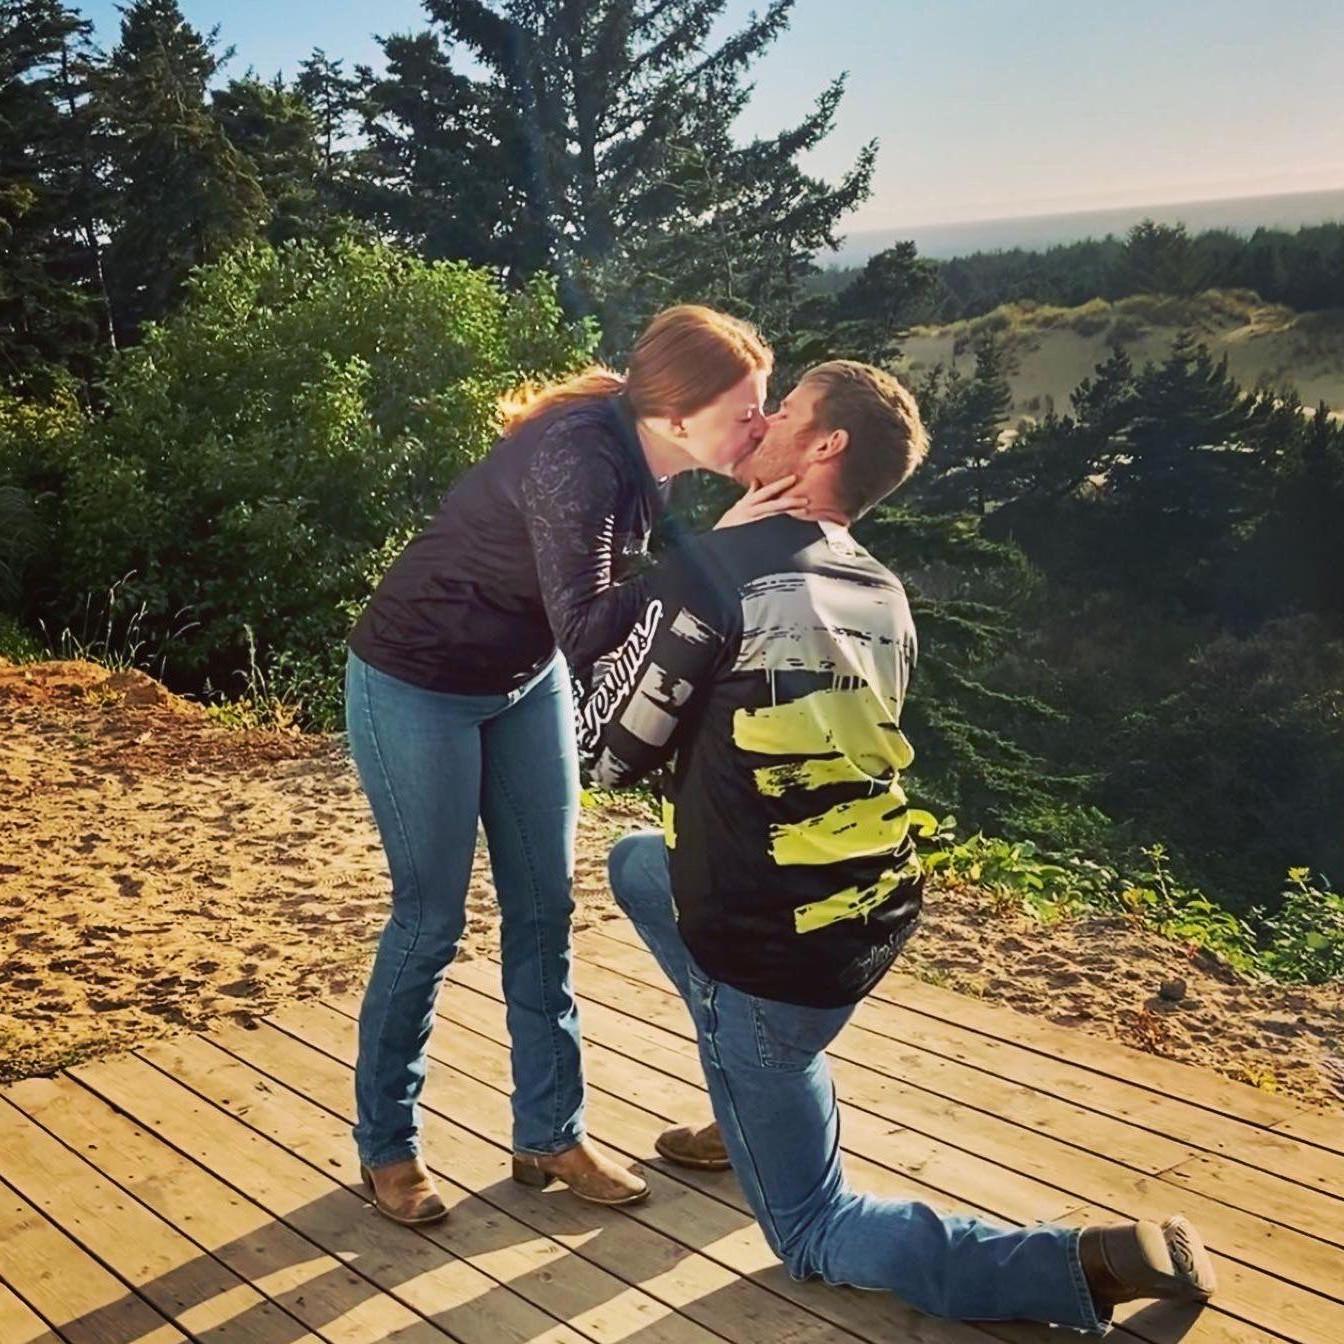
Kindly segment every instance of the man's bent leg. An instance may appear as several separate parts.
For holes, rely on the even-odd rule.
[[[1031,1319],[1102,1331],[1079,1260],[1077,1230],[1048,1226],[1012,1230],[969,1216],[944,1216],[921,1202],[889,1200],[856,1193],[848,1187],[842,1170],[837,1099],[824,1051],[853,1009],[814,1009],[755,998],[721,984],[711,984],[706,1012],[697,1015],[703,1060],[716,1115],[733,1167],[770,1243],[796,1279],[820,1276],[829,1283],[889,1290],[927,1313],[962,1319]]]
[[[662,834],[656,831],[645,831],[623,837],[611,850],[608,860],[609,879],[614,898],[689,1006],[691,1002],[691,987],[688,975],[689,955],[678,929],[672,895],[666,844]]]

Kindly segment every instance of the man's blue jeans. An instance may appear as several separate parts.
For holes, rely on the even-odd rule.
[[[609,856],[612,893],[690,1008],[713,1109],[737,1177],[770,1245],[796,1280],[819,1276],[829,1283],[889,1291],[929,1314],[968,1320],[1029,1319],[1103,1332],[1080,1266],[1077,1230],[1045,1225],[1022,1229],[1005,1228],[971,1216],[944,1216],[920,1202],[883,1199],[850,1190],[842,1171],[837,1100],[824,1050],[848,1021],[854,1008],[818,1009],[750,996],[704,975],[677,930],[665,843],[658,833],[646,832],[621,839]]]
[[[419,1152],[418,1109],[437,992],[465,927],[465,905],[479,822],[484,825],[500,911],[503,978],[513,1062],[513,1139],[516,1150],[539,1154],[564,1150],[583,1140],[584,1091],[578,1014],[572,987],[570,925],[579,786],[568,668],[558,655],[538,677],[509,695],[467,696],[431,692],[382,673],[350,653],[346,676],[346,711],[350,748],[382,839],[392,879],[392,914],[381,936],[360,1014],[354,1135],[362,1162],[371,1167],[402,1160]]]

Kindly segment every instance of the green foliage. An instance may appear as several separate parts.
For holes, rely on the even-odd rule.
[[[64,483],[70,462],[90,423],[66,377],[60,375],[49,400],[30,400],[0,393],[0,612],[8,611],[30,626],[41,612],[43,597],[50,594],[55,557],[53,550],[55,504]]]
[[[1302,312],[1344,308],[1344,221],[1305,226],[1295,231],[1261,227],[1245,237],[1220,229],[1189,236],[1184,228],[1144,221],[1125,237],[1091,238],[1038,251],[1019,248],[972,254],[933,263],[935,282],[911,317],[910,322],[949,322],[990,313],[1003,305],[1027,302],[1075,308],[1096,299],[1115,300],[1146,294],[1185,296],[1205,288],[1252,291],[1267,303],[1282,303]],[[856,280],[860,267],[828,270],[807,283],[810,293],[835,293]]]
[[[1123,880],[1118,899],[1123,908],[1153,926],[1165,936],[1193,948],[1210,951],[1235,969],[1246,972],[1258,966],[1255,932],[1251,924],[1209,899],[1200,892],[1180,884],[1171,872],[1165,847],[1153,844],[1140,851],[1148,863],[1136,873]]]
[[[1131,229],[1126,237],[1124,263],[1130,292],[1189,295],[1205,287],[1207,272],[1196,253],[1184,225],[1163,225],[1146,218]]]
[[[94,80],[107,170],[116,179],[118,189],[112,208],[112,240],[105,263],[119,330],[131,336],[143,321],[161,316],[178,296],[192,267],[218,260],[232,246],[259,233],[270,213],[256,167],[232,142],[206,102],[206,89],[222,60],[214,52],[215,35],[204,37],[187,23],[176,0],[135,0],[122,11],[121,38]]]
[[[956,818],[949,816],[935,823],[929,815],[921,855],[926,871],[982,889],[1001,913],[1020,913],[1046,924],[1094,913],[1120,913],[1191,950],[1205,951],[1244,975],[1265,975],[1283,982],[1321,983],[1344,978],[1344,897],[1313,882],[1307,868],[1290,869],[1284,903],[1272,916],[1239,917],[1174,877],[1165,847],[1153,844],[1140,850],[1137,863],[1115,867],[1074,855],[1054,855],[1031,843],[976,833],[961,841],[955,835]]]
[[[228,140],[250,163],[270,211],[267,239],[274,243],[320,235],[324,224],[324,206],[319,196],[319,152],[316,117],[300,92],[286,88],[278,78],[269,84],[250,75],[212,93],[211,111]]]
[[[19,663],[38,661],[44,656],[45,650],[39,638],[11,616],[0,613],[0,658]]]
[[[94,260],[98,245],[89,227],[90,185],[87,169],[88,116],[86,106],[91,24],[57,0],[5,0],[0,6],[0,244],[4,268],[0,280],[0,376],[8,386],[43,395],[51,390],[53,371],[63,366],[87,375],[99,340],[100,289]]]
[[[326,250],[313,244],[246,248],[194,277],[182,311],[114,363],[107,381],[108,414],[79,440],[68,467],[60,513],[61,587],[67,608],[124,574],[124,602],[148,631],[165,633],[185,611],[197,626],[168,649],[168,672],[179,686],[233,691],[235,673],[248,669],[251,637],[267,675],[312,690],[336,681],[344,636],[393,540],[420,524],[454,475],[484,454],[496,432],[497,399],[522,379],[551,376],[588,358],[593,334],[564,324],[552,286],[541,280],[508,297],[488,275],[459,264],[428,264],[390,248],[345,242]],[[329,691],[316,709],[325,720],[336,702]]]
[[[796,160],[830,133],[843,85],[834,81],[804,120],[778,135],[739,145],[731,131],[750,94],[746,70],[786,27],[794,0],[777,0],[722,41],[712,32],[727,0],[600,0],[579,6],[554,0],[523,6],[474,0],[428,0],[434,31],[384,40],[387,73],[369,81],[364,113],[368,144],[357,210],[432,256],[451,255],[502,267],[513,277],[543,268],[556,275],[568,310],[600,314],[605,347],[620,352],[649,310],[689,297],[732,307],[783,334],[812,252],[832,244],[837,222],[868,193],[875,147],[862,149],[852,169],[833,187],[804,173]]]
[[[1271,973],[1280,980],[1317,984],[1344,979],[1344,895],[1331,890],[1323,880],[1314,880],[1309,868],[1289,868],[1283,901],[1279,909],[1267,923],[1268,936],[1264,959]]]

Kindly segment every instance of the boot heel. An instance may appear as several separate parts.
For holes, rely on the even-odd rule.
[[[361,1181],[369,1191],[376,1193],[371,1173],[369,1169],[361,1163],[360,1170]]]
[[[512,1179],[522,1185],[539,1189],[546,1189],[555,1178],[534,1162],[515,1157],[512,1161]]]

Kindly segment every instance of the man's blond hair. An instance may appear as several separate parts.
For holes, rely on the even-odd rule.
[[[894,376],[874,366],[850,360],[834,360],[811,367],[802,376],[801,382],[821,385],[822,391],[813,409],[814,426],[824,431],[846,430],[849,441],[841,459],[839,480],[842,506],[852,519],[861,517],[905,482],[924,458],[928,449],[928,439],[914,395]]]

